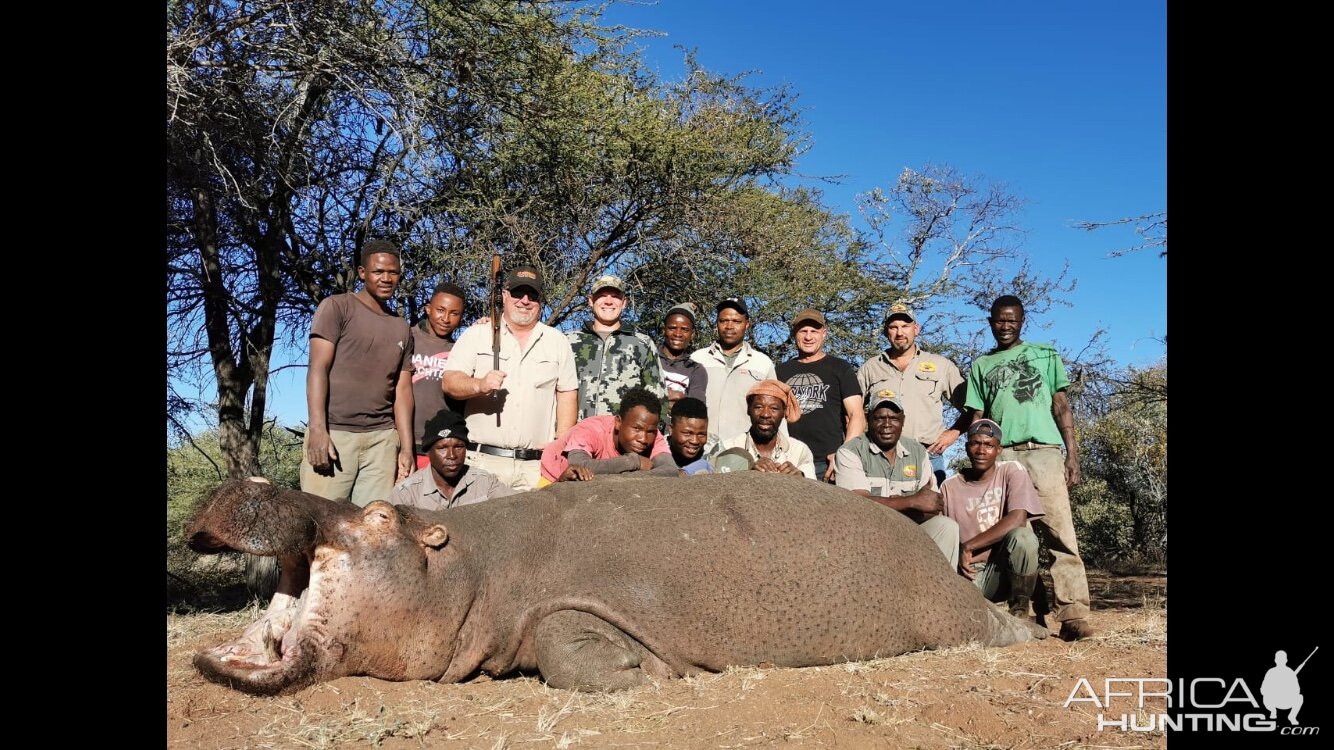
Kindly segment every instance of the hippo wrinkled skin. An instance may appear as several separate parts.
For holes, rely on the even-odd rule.
[[[976,641],[997,647],[1044,637],[1047,632],[986,602],[974,585],[953,572],[931,541],[904,515],[832,486],[794,477],[748,472],[683,478],[607,479],[567,484],[434,513],[377,501],[364,508],[254,481],[228,480],[213,491],[187,528],[193,550],[208,553],[231,549],[280,558],[284,576],[267,611],[236,640],[198,653],[193,662],[208,678],[254,693],[282,693],[341,676],[366,675],[388,680],[462,681],[480,672],[495,676],[536,669],[552,687],[613,691],[660,678],[723,670],[732,665],[810,666],[876,658]]]

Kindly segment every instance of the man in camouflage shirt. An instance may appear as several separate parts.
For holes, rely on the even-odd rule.
[[[625,285],[623,280],[613,275],[604,275],[593,283],[588,302],[594,316],[582,329],[566,333],[574,354],[579,382],[578,405],[578,419],[582,420],[592,416],[617,414],[622,394],[631,388],[641,386],[662,400],[666,398],[655,345],[649,337],[623,325],[621,317],[626,305]]]

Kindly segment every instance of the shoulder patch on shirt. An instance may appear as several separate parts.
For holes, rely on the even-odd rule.
[[[917,466],[912,464],[903,466],[903,472],[906,477],[912,478],[916,477],[917,473]]]
[[[938,370],[937,365],[931,362],[921,362],[918,367],[920,371],[925,372],[934,372]]]
[[[876,396],[880,398],[896,398],[896,393],[889,389],[883,389],[877,392]]]

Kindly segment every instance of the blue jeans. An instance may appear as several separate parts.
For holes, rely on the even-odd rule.
[[[946,463],[943,454],[932,454],[928,452],[928,456],[937,482],[937,489],[943,483],[946,477]]]

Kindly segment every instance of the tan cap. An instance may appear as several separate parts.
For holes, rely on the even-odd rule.
[[[822,312],[813,308],[808,308],[803,310],[793,317],[791,324],[791,330],[795,332],[799,328],[805,323],[815,323],[822,327],[826,327],[827,323],[825,317]]]

